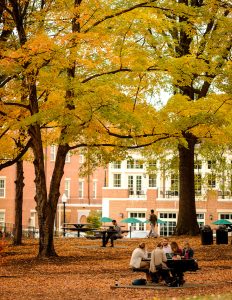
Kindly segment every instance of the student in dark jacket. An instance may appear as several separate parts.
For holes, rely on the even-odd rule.
[[[182,257],[186,259],[190,259],[193,258],[194,252],[192,248],[190,246],[189,242],[185,242],[184,247],[182,253]]]

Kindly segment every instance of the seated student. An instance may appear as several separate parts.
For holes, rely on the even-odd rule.
[[[170,245],[169,242],[168,238],[163,238],[162,241],[163,250],[167,257],[170,258],[173,256],[168,255],[172,253],[172,250]]]
[[[151,282],[151,277],[149,273],[149,269],[150,263],[149,261],[144,261],[142,260],[147,258],[147,251],[144,243],[143,242],[139,244],[138,247],[133,250],[132,255],[130,261],[130,267],[137,269],[142,269],[146,270],[147,269],[146,275],[147,281]]]
[[[109,228],[109,232],[108,230],[106,237],[105,246],[108,242],[110,238],[111,241],[111,247],[114,247],[113,241],[119,238],[122,238],[121,229],[121,227],[117,225],[117,221],[116,220],[112,220],[112,222],[113,226]]]
[[[186,259],[190,259],[193,258],[194,252],[192,248],[190,246],[189,242],[185,242],[184,247],[182,253],[182,257]]]
[[[171,247],[173,257],[171,258],[176,259],[181,259],[182,253],[182,249],[178,246],[177,242],[174,241],[170,243],[172,244],[170,245]]]
[[[166,254],[164,253],[162,243],[158,243],[156,247],[152,252],[151,254],[150,269],[151,274],[153,283],[154,282],[160,282],[158,281],[163,280],[167,283],[170,282],[170,277],[169,270],[166,264],[167,260]]]
[[[182,258],[185,259],[193,259],[194,253],[194,251],[190,246],[189,242],[185,242],[184,247],[182,253]],[[195,271],[199,269],[198,263],[196,259],[194,259],[194,261],[190,270]]]
[[[183,270],[180,268],[175,268],[171,270],[171,273],[174,279],[173,279],[172,284],[174,287],[175,283],[177,285],[183,285],[185,281],[184,278]],[[175,260],[181,260],[182,252],[181,248],[178,246],[177,242],[173,241],[172,243],[171,241],[171,247],[173,256],[172,259]]]

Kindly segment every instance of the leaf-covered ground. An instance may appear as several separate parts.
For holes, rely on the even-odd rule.
[[[156,289],[128,289],[124,288],[110,289],[114,286],[115,280],[119,280],[121,285],[127,285],[131,284],[132,280],[138,278],[146,278],[143,273],[133,273],[128,267],[131,254],[134,249],[142,239],[132,240],[125,239],[116,241],[114,249],[109,247],[101,248],[101,240],[89,240],[81,238],[60,238],[55,240],[55,247],[59,257],[54,259],[50,259],[40,260],[36,258],[38,247],[38,240],[30,240],[24,241],[24,246],[11,246],[9,242],[0,253],[0,299],[8,300],[55,299],[73,300],[74,299],[100,299],[104,300],[113,299],[149,299],[189,299],[195,296],[204,295],[214,295],[212,299],[217,299],[217,295],[230,294],[225,298],[232,299],[232,252],[231,237],[228,245],[201,245],[200,237],[187,238],[195,251],[195,257],[198,261],[200,270],[195,273],[185,273],[186,282],[195,284],[195,287],[174,288],[154,290]],[[160,238],[156,239],[144,239],[147,245],[148,250],[152,250]],[[169,240],[175,240],[182,246],[187,237],[173,237]]]

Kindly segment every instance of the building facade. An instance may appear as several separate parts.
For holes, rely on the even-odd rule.
[[[166,222],[158,225],[158,234],[166,236],[171,235],[177,223],[179,202],[178,175],[176,171],[164,169],[159,160],[146,162],[139,154],[133,153],[130,158],[123,161],[110,163],[107,168],[97,168],[94,173],[83,178],[79,176],[79,170],[84,161],[84,156],[67,154],[66,162],[60,190],[60,199],[58,204],[55,225],[55,229],[61,231],[63,222],[72,223],[85,223],[87,217],[91,211],[97,211],[105,217],[110,217],[119,221],[125,218],[134,217],[146,222],[152,208],[160,219]],[[199,225],[211,225],[213,221],[222,218],[232,220],[231,176],[227,174],[225,178],[217,176],[213,170],[215,162],[206,160],[197,160],[195,166],[195,182],[197,218]],[[16,171],[14,165],[0,172],[0,227],[14,227],[14,208]],[[27,231],[31,228],[38,228],[36,208],[34,199],[35,193],[33,164],[29,162],[24,162],[24,179],[25,183],[23,209],[23,226]],[[48,187],[51,178],[56,156],[56,145],[45,149],[46,162],[45,166],[47,183]],[[149,230],[149,223],[127,224],[135,230]],[[62,203],[62,194],[66,195],[67,203]],[[228,156],[227,159],[231,162],[232,158]]]

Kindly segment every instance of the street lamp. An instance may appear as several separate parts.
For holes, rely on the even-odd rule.
[[[63,235],[65,238],[65,222],[66,224],[65,215],[65,206],[67,201],[67,197],[65,193],[62,195],[61,201],[62,199],[63,207]]]

